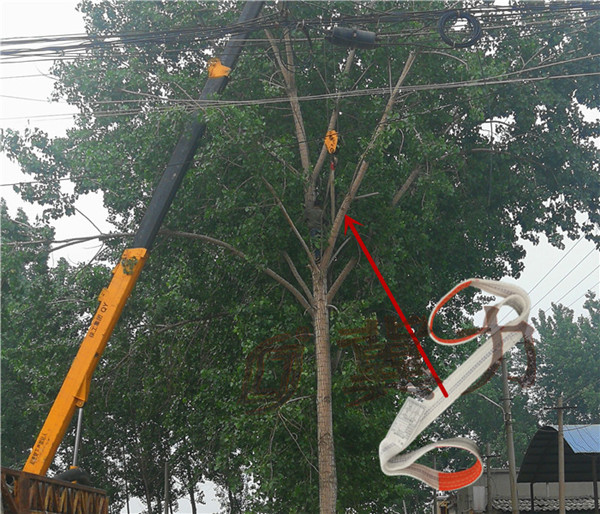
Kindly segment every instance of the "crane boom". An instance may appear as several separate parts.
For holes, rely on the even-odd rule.
[[[39,434],[35,444],[22,471],[41,475],[45,475],[65,434],[76,407],[82,407],[88,397],[91,378],[109,339],[146,260],[148,252],[143,248],[125,249],[119,263],[113,271],[113,277],[108,287],[102,291],[99,297],[99,306],[93,318],[88,331],[81,344],[76,356]]]
[[[91,324],[26,462],[22,471],[39,475],[45,475],[68,428],[76,407],[82,407],[87,400],[92,376],[102,354],[147,258],[159,229],[198,147],[205,130],[205,123],[199,120],[199,112],[195,112],[185,127],[151,200],[134,239],[133,248],[126,249],[113,272],[113,277],[109,285],[99,296],[99,306],[92,320]],[[249,33],[257,27],[249,23],[258,17],[264,2],[257,0],[247,0],[235,27],[246,26],[246,30],[231,37],[224,49],[220,59],[223,66],[233,68]],[[227,84],[228,76],[209,78],[200,96],[200,100],[208,99],[221,93]]]

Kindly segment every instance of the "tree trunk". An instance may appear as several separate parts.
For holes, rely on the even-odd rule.
[[[194,487],[192,486],[188,488],[188,490],[192,512],[192,514],[197,514],[196,499],[195,501]]]
[[[319,501],[321,514],[332,514],[336,513],[337,483],[335,461],[332,414],[332,387],[328,308],[327,307],[327,275],[325,263],[321,263],[321,266],[315,266],[313,273],[314,307],[313,318],[315,333],[315,340],[317,375],[317,395],[316,399],[317,415],[318,449],[319,484]]]
[[[140,452],[137,457],[140,465],[140,469],[144,486],[144,488],[148,513],[152,513],[152,496],[150,491],[148,475],[147,475],[145,463],[145,459],[139,447],[139,440],[138,442],[138,451]],[[158,504],[160,508],[160,501]]]

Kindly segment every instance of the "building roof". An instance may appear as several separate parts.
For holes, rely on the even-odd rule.
[[[563,430],[564,434],[564,438],[574,452],[575,453],[593,453],[600,454],[600,424],[594,425],[564,425]],[[552,425],[550,426],[558,432],[558,425]]]
[[[594,497],[580,497],[578,498],[565,498],[565,511],[573,514],[590,512],[594,511]],[[549,514],[558,513],[559,509],[558,499],[538,498],[534,498],[534,512],[541,512]],[[494,498],[492,501],[493,508],[500,511],[512,512],[512,504],[510,498]],[[519,512],[531,512],[531,499],[519,499]]]
[[[564,425],[565,482],[585,482],[592,481],[592,459],[600,454],[600,425]],[[530,443],[520,468],[517,481],[530,483],[551,482],[558,482],[558,430],[557,426],[550,425],[539,428]]]

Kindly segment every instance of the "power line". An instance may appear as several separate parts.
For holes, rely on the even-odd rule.
[[[570,293],[575,289],[585,280],[593,273],[599,269],[600,269],[600,265],[599,265],[590,272],[579,282],[574,286],[557,301],[557,303],[559,303]]]
[[[172,43],[212,42],[242,32],[276,28],[293,29],[299,25],[318,34],[327,34],[331,26],[337,24],[351,24],[374,25],[413,22],[430,23],[452,11],[442,10],[424,11],[387,12],[365,15],[345,15],[332,13],[328,19],[322,16],[315,19],[289,20],[280,17],[278,13],[267,15],[258,20],[222,27],[193,26],[146,32],[131,32],[107,34],[78,34],[8,38],[0,40],[3,47],[2,56],[3,60],[25,57],[58,58],[72,58],[79,52],[86,52],[91,50],[122,49],[127,47],[145,45],[153,43],[163,47]],[[487,31],[516,27],[515,20],[523,21],[523,28],[547,23],[554,31],[562,21],[565,25],[594,23],[599,17],[573,17],[574,12],[578,14],[588,11],[600,10],[600,5],[592,4],[582,4],[559,8],[550,6],[540,10],[525,9],[477,8],[468,9],[470,13],[477,14],[482,21],[500,19],[505,21],[504,25],[486,27]],[[18,45],[38,45],[33,48],[25,47],[10,48]],[[404,33],[414,38],[415,34],[413,29]],[[535,17],[531,22],[526,19],[527,14]],[[536,19],[545,14],[549,15],[548,19]]]
[[[587,295],[587,290],[586,292],[570,303],[567,307],[568,308],[569,308],[574,304]],[[593,289],[600,285],[600,281],[598,282],[597,282],[592,286],[588,288],[588,292],[590,290],[595,290]]]
[[[544,279],[563,261],[574,249],[584,238],[584,236],[581,236],[579,240],[567,251],[543,277],[530,289],[528,293],[531,294]]]
[[[46,103],[50,103],[48,100],[33,98],[14,96],[10,95],[0,94],[0,98],[7,98],[25,101],[40,102]],[[63,101],[58,101],[60,102],[52,102],[55,103],[67,103]]]
[[[45,78],[49,78],[53,80],[58,80],[58,78],[48,74],[40,73],[38,74],[21,75],[11,76],[0,76],[0,80],[18,79],[25,78],[39,78],[43,77]]]
[[[560,281],[559,281],[541,298],[530,308],[533,309],[537,305],[553,291],[559,285],[574,271],[578,268],[589,255],[595,251],[597,251],[595,247],[582,258]],[[592,272],[600,268],[600,265],[594,269]]]
[[[502,74],[490,77],[485,80],[480,81],[483,86],[489,83],[489,78],[495,78],[508,77],[513,75],[524,74],[528,72],[571,63],[598,58],[600,54],[592,54],[590,55],[572,58],[566,60],[549,63]],[[195,100],[183,100],[173,99],[166,97],[159,97],[152,95],[143,95],[157,100],[175,103],[191,103]],[[101,100],[94,102],[106,104],[112,103],[116,104],[131,103],[143,103],[145,100]],[[46,100],[5,95],[0,94],[0,97],[42,102],[47,102]],[[524,78],[521,80],[540,79],[540,77],[529,77],[528,78]],[[369,91],[376,91],[373,89]],[[571,75],[574,77],[577,75]],[[138,94],[142,93],[134,93]]]
[[[479,80],[411,86],[402,86],[400,90],[404,92],[426,91],[463,88],[522,83],[523,84],[548,80],[557,80],[587,77],[600,76],[599,72],[573,74],[501,80]],[[203,108],[237,106],[250,106],[289,103],[289,97],[270,98],[243,100],[185,100],[169,101],[173,104],[183,106],[192,111]],[[366,96],[379,96],[389,94],[389,88],[381,88],[354,90],[340,92],[301,96],[292,99],[302,102],[309,101]],[[98,117],[103,117],[115,115],[133,115],[148,112],[147,110],[135,109],[117,111],[95,111],[91,113],[85,113]],[[66,114],[14,117],[0,118],[0,121],[27,119],[34,119],[42,117],[65,116]],[[154,111],[167,110],[170,106],[154,107]],[[161,96],[156,98],[165,101]]]

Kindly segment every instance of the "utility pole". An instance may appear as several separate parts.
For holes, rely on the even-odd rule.
[[[492,500],[491,477],[491,466],[490,462],[492,458],[498,456],[491,453],[491,447],[490,443],[486,443],[486,456],[485,454],[486,461],[486,491],[487,495],[486,508],[486,512],[491,514],[492,510]]]
[[[512,424],[510,391],[509,393],[507,366],[504,356],[501,360],[502,364],[503,399],[503,406],[507,444],[507,449],[509,465],[509,479],[511,495],[512,514],[519,514],[518,495],[516,477],[516,464],[514,448],[513,429]]]
[[[433,514],[437,514],[437,489],[434,489],[433,492],[433,511],[432,509]],[[436,470],[437,468],[436,461],[436,457],[434,454],[433,459],[433,469]]]
[[[563,413],[565,409],[569,409],[573,407],[563,405],[563,395],[561,394],[557,401],[557,407],[549,408],[552,410],[557,410],[558,420],[558,450],[558,484],[559,514],[566,514],[565,501],[565,478],[564,455],[564,436]]]
[[[516,469],[514,453],[514,443],[513,438],[512,423],[506,366],[504,359],[502,359],[503,399],[504,406],[500,405],[483,394],[478,392],[477,394],[500,409],[503,413],[507,443],[509,466],[509,481],[511,488],[511,494],[512,510],[513,514],[519,514],[518,499],[516,483]],[[490,509],[488,502],[488,510]]]
[[[558,404],[557,408],[558,412],[558,467],[559,489],[559,514],[565,514],[565,483],[564,460],[564,448],[563,425],[563,397],[561,393],[558,399]]]
[[[597,461],[598,459],[597,455],[592,455],[592,473],[593,485],[594,499],[595,507],[594,514],[600,514],[600,510],[598,500],[598,494],[597,471]]]

